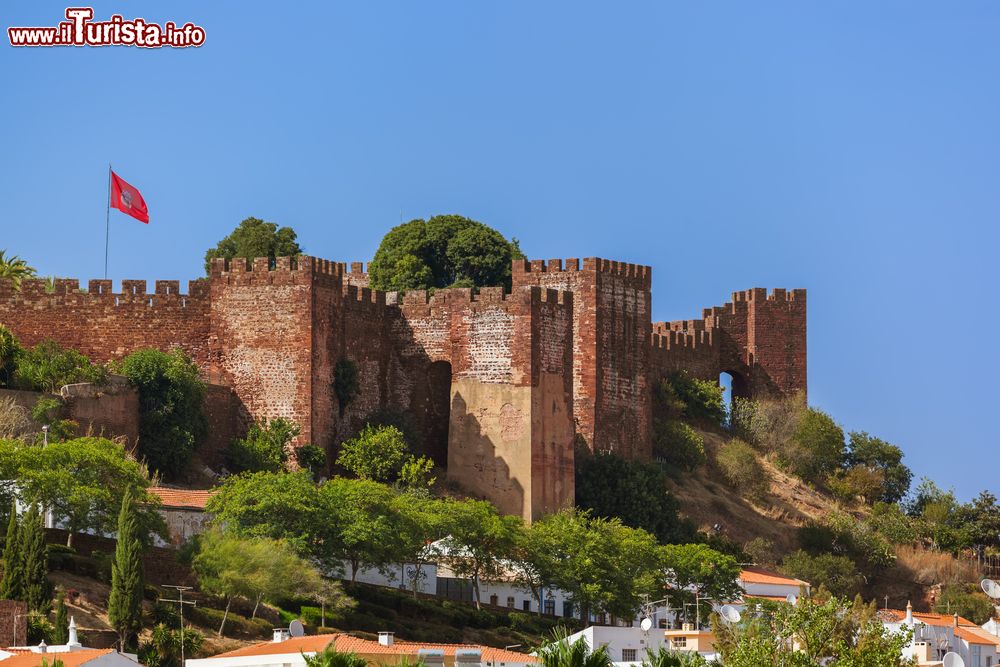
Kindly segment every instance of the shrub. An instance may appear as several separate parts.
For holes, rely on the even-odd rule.
[[[847,463],[852,466],[866,466],[881,473],[883,480],[881,492],[877,499],[890,503],[899,502],[908,493],[912,479],[912,471],[902,463],[903,454],[900,448],[865,432],[851,432],[849,438],[849,447],[847,457]]]
[[[706,459],[704,447],[704,440],[700,434],[687,424],[679,421],[658,419],[654,421],[653,430],[653,453],[654,457],[666,464],[679,469],[691,471],[705,463]]]
[[[75,383],[88,382],[103,384],[107,382],[107,369],[102,365],[92,363],[86,356],[75,350],[63,348],[53,340],[46,340],[29,349],[22,350],[17,356],[13,384],[16,388],[49,393],[56,393],[63,385]]]
[[[683,405],[683,414],[686,418],[702,423],[718,426],[724,425],[726,418],[726,411],[722,387],[715,382],[697,379],[692,377],[685,371],[678,371],[671,374],[665,381],[667,386],[660,388],[661,400],[668,404],[676,404],[672,396]]]
[[[799,420],[791,439],[787,442],[780,454],[780,460],[791,472],[805,481],[815,483],[825,482],[827,477],[838,469],[845,461],[845,447],[843,431],[828,414],[813,408],[806,408]]]
[[[738,492],[747,498],[758,499],[766,495],[769,489],[769,476],[758,459],[755,451],[747,443],[734,438],[722,446],[716,454],[716,464],[726,481]]]
[[[993,603],[973,584],[959,584],[955,583],[944,586],[933,611],[942,614],[952,614],[956,613],[978,625],[982,625],[992,618],[994,613]]]
[[[16,338],[7,327],[0,325],[0,387],[11,386],[16,367],[16,360],[22,353],[22,348]]]
[[[734,436],[743,440],[754,447],[759,447],[765,441],[768,431],[768,420],[759,402],[741,397],[733,397],[728,418],[728,426],[730,431]]]
[[[327,465],[327,455],[325,450],[321,447],[311,444],[306,444],[295,449],[296,462],[299,466],[312,472],[314,479],[318,480],[321,475],[325,472]]]
[[[278,472],[283,470],[288,458],[287,446],[300,432],[300,426],[279,416],[269,422],[266,418],[253,424],[244,438],[233,441],[227,452],[227,461],[234,471],[239,472],[247,471],[254,472]]]
[[[118,370],[136,386],[139,392],[140,420],[138,452],[154,470],[169,479],[180,475],[186,467],[197,445],[207,433],[207,422],[203,412],[204,384],[200,378],[198,368],[182,350],[176,349],[168,353],[149,349],[134,352],[123,359],[118,365]]]
[[[76,434],[78,424],[74,421],[62,418],[65,408],[65,404],[61,397],[51,396],[43,396],[38,399],[32,409],[31,414],[33,420],[37,423],[48,427],[48,442],[61,442],[73,438]],[[36,439],[39,443],[45,442],[45,437],[40,433]]]
[[[912,544],[918,537],[918,531],[915,520],[910,517],[895,503],[875,502],[867,518],[869,525],[880,535],[889,542],[896,545]]]
[[[799,549],[785,557],[780,568],[786,575],[809,582],[815,589],[822,585],[834,595],[845,597],[852,597],[860,593],[863,582],[862,576],[857,570],[856,564],[849,557],[825,553],[827,554],[812,555]]]
[[[838,470],[828,477],[827,486],[834,495],[843,500],[850,502],[860,499],[869,504],[883,496],[885,484],[885,477],[882,471],[863,465],[857,465],[844,470]]]
[[[775,563],[775,552],[773,540],[758,536],[750,540],[743,545],[743,550],[749,557],[751,563],[762,565],[769,565]]]
[[[21,406],[12,398],[0,398],[0,439],[6,439],[8,440],[17,439],[25,435],[31,428],[31,421],[27,410]]]

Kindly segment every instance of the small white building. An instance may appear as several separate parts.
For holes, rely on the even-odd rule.
[[[648,652],[654,652],[661,648],[669,649],[670,647],[664,635],[664,631],[655,626],[648,631],[644,631],[639,627],[591,626],[567,637],[566,641],[572,643],[582,638],[592,651],[601,647],[606,647],[610,658],[617,665],[632,665],[640,663],[647,658]]]
[[[42,642],[36,646],[18,646],[0,650],[0,663],[5,667],[39,667],[44,663],[51,666],[57,659],[66,667],[141,667],[135,654],[118,652],[112,649],[96,649],[85,647],[79,642],[75,621],[71,616],[68,631],[68,640],[66,644],[49,646]]]
[[[914,657],[920,666],[940,665],[945,653],[952,652],[959,654],[967,667],[989,667],[1000,664],[1000,638],[959,615],[914,612],[908,603],[906,610],[882,610],[878,613],[884,625],[893,632],[906,628],[913,630],[913,639],[904,652],[904,657]]]

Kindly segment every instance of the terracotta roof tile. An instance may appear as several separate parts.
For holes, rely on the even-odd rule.
[[[280,642],[264,642],[217,655],[212,657],[224,658],[233,657],[319,652],[332,643],[336,650],[342,652],[351,652],[361,655],[416,655],[419,649],[434,649],[441,650],[447,655],[453,656],[457,650],[466,649],[481,650],[483,662],[507,662],[534,663],[538,660],[533,656],[508,650],[469,644],[445,644],[402,641],[396,641],[390,646],[384,646],[378,642],[344,634],[328,634],[293,638]]]
[[[740,575],[740,581],[746,583],[788,585],[804,585],[809,586],[809,583],[804,581],[783,575],[761,568],[753,567],[743,569]]]
[[[179,489],[164,487],[150,487],[148,490],[150,494],[157,495],[165,508],[179,508],[204,510],[208,501],[213,495],[213,491],[203,490],[197,490]]]
[[[113,652],[113,649],[86,649],[77,651],[50,653],[43,653],[27,652],[12,656],[2,661],[3,667],[39,667],[44,660],[48,665],[52,665],[55,660],[59,660],[66,667],[80,667],[90,661]]]
[[[954,616],[947,614],[941,614],[926,612],[912,612],[914,620],[931,626],[941,627],[954,625]],[[878,610],[880,617],[891,622],[901,622],[905,620],[906,614],[905,610],[889,609]],[[978,628],[978,626],[968,619],[959,616],[958,620],[960,627],[969,627]]]

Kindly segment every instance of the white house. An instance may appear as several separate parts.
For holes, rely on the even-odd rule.
[[[879,614],[884,625],[895,632],[905,627],[913,630],[913,640],[904,652],[904,657],[914,656],[918,665],[940,665],[945,653],[952,652],[959,654],[967,667],[990,667],[1000,663],[1000,638],[958,615],[913,612],[912,607],[909,603],[906,610],[881,610]]]
[[[341,633],[309,636],[289,637],[287,631],[278,629],[272,641],[245,647],[207,658],[185,660],[186,667],[304,667],[306,657],[312,657],[331,645],[337,652],[350,652],[365,660],[371,665],[389,665],[412,664],[418,659],[423,660],[426,667],[533,667],[539,662],[533,656],[508,650],[476,645],[458,644],[442,644],[404,641],[395,641],[393,632],[380,632],[378,641],[367,640]]]
[[[591,626],[567,637],[566,641],[572,643],[582,638],[592,650],[606,646],[610,659],[616,664],[624,665],[641,663],[647,656],[648,652],[654,652],[660,648],[670,648],[663,631],[655,626],[648,631],[644,631],[639,627],[597,626]]]
[[[85,647],[79,642],[75,621],[71,616],[68,631],[68,640],[66,644],[48,646],[43,642],[36,646],[9,647],[0,651],[0,663],[5,667],[39,667],[44,663],[51,666],[57,659],[66,667],[141,667],[135,654],[118,652],[111,649],[96,649]]]

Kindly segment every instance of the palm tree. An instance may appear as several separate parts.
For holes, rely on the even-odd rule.
[[[542,667],[611,667],[612,663],[606,646],[602,646],[592,651],[584,638],[580,638],[573,642],[568,641],[568,632],[562,628],[557,628],[553,633],[553,639],[539,649],[538,656]]]
[[[332,642],[321,651],[309,656],[303,654],[306,667],[367,667],[367,661],[352,652],[341,652],[336,650]]]
[[[649,649],[646,659],[643,660],[642,667],[703,667],[709,664],[707,660],[696,652],[675,652],[668,650],[663,647],[659,647],[654,651]]]
[[[5,280],[10,280],[15,290],[19,290],[23,279],[34,277],[36,273],[35,269],[27,264],[27,262],[15,255],[7,256],[5,250],[0,250],[0,281]]]

